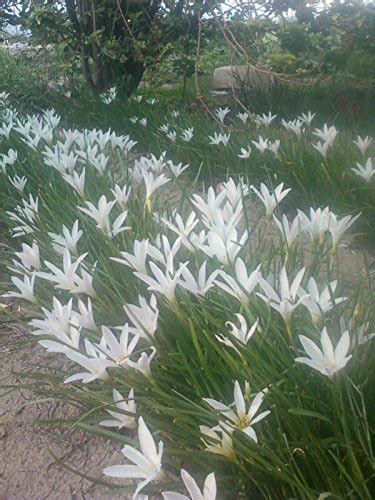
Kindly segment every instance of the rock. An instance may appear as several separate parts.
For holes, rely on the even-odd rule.
[[[239,80],[249,83],[251,85],[262,88],[268,88],[272,86],[274,82],[274,77],[267,73],[256,69],[250,66],[225,66],[223,67],[215,68],[213,76],[212,87],[217,90],[232,89],[230,88],[238,89],[240,85]]]

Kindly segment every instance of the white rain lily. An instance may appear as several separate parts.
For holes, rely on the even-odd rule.
[[[5,175],[7,165],[12,165],[16,162],[18,155],[17,151],[13,150],[14,149],[9,149],[7,154],[4,154],[0,155],[0,167]]]
[[[203,439],[206,446],[206,451],[216,454],[224,456],[228,458],[232,459],[234,455],[233,443],[231,434],[232,429],[225,424],[220,422],[221,425],[216,426],[212,428],[204,425],[200,425],[200,431],[203,436],[207,439],[208,437],[209,443]]]
[[[265,151],[269,146],[269,142],[267,138],[265,139],[264,140],[262,136],[258,136],[258,141],[252,140],[252,142],[257,149],[262,153],[266,152]]]
[[[116,202],[116,200],[108,201],[107,200],[105,195],[102,195],[99,200],[97,208],[92,202],[86,201],[87,208],[85,207],[78,207],[78,209],[91,217],[97,223],[97,227],[110,237],[112,236],[109,219],[109,215],[112,209]]]
[[[213,472],[208,475],[205,480],[202,493],[193,477],[186,471],[183,469],[181,469],[181,476],[188,492],[189,496],[174,492],[170,492],[170,491],[162,493],[164,500],[216,500],[216,495],[217,491],[215,475]]]
[[[216,279],[215,283],[222,289],[229,294],[233,296],[243,304],[247,304],[249,301],[249,297],[257,286],[261,275],[260,270],[261,265],[258,265],[257,268],[248,274],[246,266],[244,262],[241,258],[237,258],[234,266],[236,275],[236,279],[224,271],[219,271],[218,276],[223,279],[225,283]]]
[[[135,417],[136,413],[136,404],[134,398],[134,390],[132,389],[130,390],[127,398],[124,398],[121,394],[117,389],[113,389],[113,399],[117,407],[121,412],[110,410],[106,411],[114,418],[110,420],[103,420],[98,424],[107,427],[115,427],[119,430],[123,428],[136,429],[137,425]]]
[[[179,116],[180,115],[180,111],[176,110],[172,110],[171,113],[172,117],[175,119],[177,119]]]
[[[249,117],[250,117],[250,113],[246,111],[244,112],[239,112],[237,113],[237,117],[241,120],[244,125],[246,125],[246,123]]]
[[[148,290],[157,292],[163,295],[171,302],[175,302],[175,289],[183,269],[188,263],[181,264],[179,269],[175,272],[173,272],[173,256],[169,255],[167,265],[164,273],[154,262],[150,262],[150,268],[154,278],[139,272],[135,272],[134,274],[148,285]]]
[[[173,142],[175,142],[177,137],[177,132],[175,131],[169,130],[167,134],[166,132],[166,137]]]
[[[155,176],[152,172],[148,172],[144,170],[142,173],[143,178],[146,188],[146,198],[145,205],[150,211],[151,207],[151,198],[154,192],[161,187],[172,180],[168,178],[163,173],[159,175]]]
[[[280,140],[276,139],[273,143],[269,142],[268,147],[269,150],[274,153],[275,156],[278,160],[279,158],[279,152],[280,144]]]
[[[242,147],[241,150],[240,154],[237,154],[238,157],[242,159],[248,159],[250,157],[251,151],[251,147],[250,144],[247,148],[247,149]]]
[[[124,210],[130,196],[131,192],[131,186],[127,187],[125,184],[123,188],[122,188],[117,184],[116,183],[114,191],[112,188],[111,190],[121,208]]]
[[[199,222],[194,212],[191,212],[185,223],[181,216],[178,212],[174,212],[172,221],[164,217],[163,216],[162,220],[166,226],[174,232],[181,238],[181,243],[190,251],[194,253],[195,249],[190,240],[190,236],[195,227]]]
[[[37,303],[36,295],[35,297],[34,292],[35,274],[29,276],[25,274],[22,281],[19,277],[10,277],[13,284],[20,292],[10,291],[8,293],[1,295],[4,297],[8,297],[25,299],[35,304]]]
[[[257,318],[254,324],[249,328],[247,322],[245,318],[242,314],[236,313],[236,316],[239,321],[241,327],[237,327],[233,322],[228,321],[224,324],[229,330],[231,335],[235,337],[238,341],[245,345],[246,345],[257,330],[259,323],[259,318]],[[227,336],[223,335],[216,335],[216,338],[221,342],[231,348],[237,349],[231,340]]]
[[[319,324],[322,320],[325,314],[334,308],[334,306],[339,304],[347,299],[346,297],[333,298],[333,295],[337,286],[337,280],[331,281],[320,293],[316,280],[312,277],[310,277],[308,283],[308,293],[300,286],[298,294],[303,297],[301,302],[308,310],[310,312],[311,318],[314,324]]]
[[[239,239],[237,231],[234,227],[229,227],[229,229],[225,235],[219,233],[215,231],[209,231],[207,235],[207,243],[199,245],[199,247],[204,253],[210,257],[216,257],[218,261],[225,265],[229,265],[230,263],[234,262],[238,254],[248,238],[248,233],[246,229]]]
[[[144,127],[147,127],[147,119],[148,118],[144,117],[139,119],[139,123]]]
[[[318,129],[317,127],[313,133],[315,135],[321,139],[326,143],[329,143],[329,145],[332,145],[338,133],[337,129],[333,126],[329,127],[325,124],[324,123],[323,129]]]
[[[92,305],[90,297],[87,297],[87,306],[82,300],[78,300],[79,313],[75,311],[72,312],[71,323],[77,327],[87,329],[93,331],[98,331],[98,328],[96,324],[93,316],[93,312]]]
[[[105,358],[104,354],[94,346],[85,338],[85,345],[87,356],[81,353],[68,348],[64,349],[64,354],[71,360],[80,365],[88,371],[84,372],[79,372],[67,378],[63,383],[69,383],[80,380],[85,384],[98,379],[105,380],[109,380],[109,375],[106,370],[111,367],[116,367],[116,363]]]
[[[184,165],[181,163],[180,163],[176,165],[172,163],[174,162],[168,161],[167,164],[169,168],[173,175],[177,178],[191,165],[188,164]]]
[[[194,133],[194,128],[192,127],[190,128],[184,129],[182,132],[181,137],[184,142],[189,142],[192,140]]]
[[[261,182],[260,191],[252,185],[251,188],[262,202],[266,209],[266,218],[270,218],[278,205],[292,189],[290,188],[283,190],[284,183],[280,183],[274,190],[271,194],[267,186]]]
[[[78,242],[83,234],[83,231],[79,229],[78,220],[76,220],[73,225],[71,232],[64,224],[62,230],[62,235],[50,232],[48,234],[51,238],[53,242],[52,245],[55,250],[59,253],[63,254],[66,247],[73,255],[77,256],[78,254],[77,246]]]
[[[226,116],[230,111],[231,110],[227,107],[225,108],[218,108],[215,110],[215,114],[216,116],[223,125]]]
[[[301,116],[297,117],[302,121],[305,122],[307,126],[311,126],[312,121],[316,115],[316,113],[311,113],[311,111],[308,111],[306,115],[306,113],[302,113]]]
[[[281,315],[289,329],[291,316],[296,308],[303,301],[304,296],[297,298],[301,283],[305,272],[305,268],[302,268],[296,275],[291,284],[289,282],[285,267],[280,270],[278,286],[275,288],[271,279],[266,280],[262,277],[259,277],[259,283],[265,294],[258,293],[256,294],[260,297]]]
[[[147,340],[154,337],[157,327],[159,312],[155,295],[152,294],[149,302],[143,297],[139,295],[139,306],[131,304],[125,304],[123,307],[127,315],[135,327],[129,327],[130,332],[136,335]]]
[[[300,214],[297,215],[293,220],[290,225],[289,221],[287,217],[284,213],[281,221],[274,216],[274,220],[276,224],[286,243],[288,249],[290,249],[301,232],[302,230],[302,223]]]
[[[210,221],[214,221],[216,212],[218,211],[222,202],[226,195],[225,191],[221,191],[216,195],[214,190],[212,186],[207,190],[207,202],[201,196],[194,194],[191,200],[197,209]]]
[[[372,141],[372,138],[369,138],[367,135],[363,140],[358,134],[357,139],[358,140],[353,140],[354,144],[357,146],[363,156],[367,153],[366,152]]]
[[[169,273],[173,273],[174,259],[178,252],[181,246],[181,239],[180,237],[176,239],[171,247],[170,242],[166,235],[162,235],[158,234],[155,239],[155,245],[149,244],[148,247],[148,253],[151,258],[157,262],[163,264]]]
[[[252,439],[257,442],[257,437],[253,427],[254,424],[264,419],[271,411],[265,411],[256,416],[257,413],[268,391],[267,389],[257,393],[249,406],[248,410],[246,410],[246,402],[239,383],[236,379],[234,386],[234,403],[229,406],[210,398],[203,398],[203,400],[226,418],[225,424],[229,426],[233,426],[246,434]],[[246,395],[249,394],[250,390],[248,383],[246,383],[245,388]],[[233,405],[235,409],[231,409]]]
[[[332,378],[337,372],[344,368],[352,356],[348,354],[350,347],[350,337],[348,331],[344,332],[334,349],[326,328],[323,328],[320,339],[322,348],[322,350],[310,339],[302,335],[299,336],[300,341],[309,357],[299,357],[294,360],[297,362],[305,364],[318,371],[324,375]]]
[[[33,240],[32,246],[25,244],[27,243],[22,243],[22,252],[15,252],[15,256],[21,261],[23,267],[28,270],[34,269],[39,271],[41,267],[39,246],[37,242]]]
[[[63,270],[60,269],[52,263],[48,261],[45,261],[45,265],[52,273],[38,272],[38,276],[48,281],[56,282],[55,288],[67,290],[75,294],[77,290],[77,276],[76,272],[82,260],[86,257],[87,253],[84,254],[78,257],[74,263],[72,263],[71,256],[69,250],[65,247],[63,254]]]
[[[148,273],[146,265],[146,260],[148,252],[148,247],[149,243],[148,240],[135,240],[133,250],[134,254],[127,252],[120,252],[122,257],[123,258],[110,257],[111,260],[118,262],[124,265],[128,266],[141,273],[146,274]]]
[[[117,364],[123,367],[128,366],[129,358],[133,352],[139,340],[139,335],[134,335],[131,341],[129,341],[129,337],[130,331],[129,326],[127,323],[122,327],[119,341],[117,338],[108,327],[102,325],[102,338],[100,345],[96,344],[98,350],[105,354],[107,358],[111,359]]]
[[[331,212],[329,220],[329,225],[328,229],[331,234],[332,238],[332,246],[335,251],[338,244],[342,238],[344,234],[357,220],[361,215],[361,213],[353,217],[349,215],[344,217],[339,220],[335,214]]]
[[[324,141],[326,142],[319,142],[316,144],[312,144],[313,147],[322,155],[325,160],[327,155],[328,150],[331,145],[332,144],[328,141]]]
[[[147,354],[146,352],[142,352],[137,361],[135,363],[131,360],[129,360],[128,365],[143,374],[147,378],[151,376],[151,371],[150,367],[152,360],[154,357],[156,353],[156,349],[153,347],[151,347],[151,354]]]
[[[84,190],[85,186],[85,168],[83,168],[81,173],[79,176],[78,172],[74,171],[72,174],[62,173],[62,176],[66,182],[70,185],[78,192],[81,197],[85,196]]]
[[[207,277],[206,272],[206,267],[207,263],[205,260],[199,269],[198,274],[198,278],[196,279],[187,267],[184,267],[181,276],[181,278],[178,283],[181,286],[193,294],[199,296],[204,297],[214,284],[218,271],[214,271],[211,275]]]
[[[229,178],[227,182],[223,182],[220,184],[221,192],[223,192],[230,203],[230,204],[234,211],[242,201],[249,193],[249,189],[247,185],[245,185],[242,177],[237,185],[234,181],[233,178]]]
[[[217,145],[219,145],[221,142],[226,148],[228,144],[230,139],[230,133],[228,134],[221,133],[217,134],[215,131],[213,136],[209,136],[210,142],[210,144]]]
[[[352,332],[354,334],[352,335],[351,348],[354,350],[357,346],[361,346],[371,340],[375,338],[375,333],[368,333],[369,328],[370,326],[370,322],[365,322],[364,324],[357,326],[355,319],[351,318],[347,323],[344,318],[345,317],[340,317],[340,325],[341,333],[343,334],[348,331]]]
[[[125,445],[122,452],[125,457],[135,465],[115,465],[107,467],[103,470],[104,474],[111,477],[122,478],[142,479],[135,491],[133,498],[136,498],[142,489],[148,484],[154,481],[159,481],[165,478],[165,474],[162,468],[163,444],[160,440],[157,450],[154,440],[150,431],[146,425],[142,417],[138,418],[138,436],[141,452],[129,445]]]
[[[371,158],[368,158],[364,166],[357,162],[356,163],[357,168],[352,168],[351,170],[357,175],[363,178],[366,182],[370,182],[373,176],[375,176],[375,168],[373,167],[372,160]]]
[[[16,175],[12,178],[9,178],[11,184],[21,193],[23,193],[27,180],[27,178],[23,176],[24,177],[18,177],[20,176]]]
[[[323,244],[325,237],[326,230],[328,231],[331,215],[329,207],[325,207],[324,209],[319,208],[315,210],[311,207],[309,213],[310,216],[308,216],[298,209],[298,212],[301,218],[303,230],[308,232],[312,241],[318,241]]]
[[[278,115],[272,115],[270,111],[267,115],[263,113],[262,115],[256,115],[255,120],[255,122],[258,127],[261,126],[269,127],[274,120],[277,116]]]

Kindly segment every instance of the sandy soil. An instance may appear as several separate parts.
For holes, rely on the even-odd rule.
[[[74,431],[37,424],[35,420],[60,417],[72,412],[72,408],[67,407],[53,401],[34,403],[35,399],[27,390],[18,390],[0,400],[0,500],[69,499],[75,500],[90,499],[113,499],[130,497],[111,494],[102,486],[93,487],[91,483],[56,463],[49,450],[73,467],[83,471],[90,476],[101,477],[104,466],[122,462],[121,446],[79,430]],[[19,379],[14,371],[30,370],[31,365],[40,370],[47,367],[61,366],[61,357],[46,353],[37,344],[19,343],[27,337],[16,330],[2,329],[0,324],[0,343],[1,347],[0,370],[1,385],[18,383]]]

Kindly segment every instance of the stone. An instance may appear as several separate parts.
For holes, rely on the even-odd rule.
[[[240,86],[239,80],[246,82],[254,86],[266,89],[272,86],[274,82],[274,77],[270,74],[256,69],[250,66],[225,66],[223,67],[215,68],[213,76],[212,87],[218,90],[233,89],[231,88],[238,89]]]

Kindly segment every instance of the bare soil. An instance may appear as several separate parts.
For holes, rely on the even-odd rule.
[[[72,408],[54,401],[45,401],[35,402],[36,398],[29,391],[21,389],[0,399],[0,500],[85,499],[113,499],[130,497],[112,494],[103,486],[93,486],[91,482],[59,465],[49,451],[74,468],[79,470],[90,476],[103,479],[102,469],[106,466],[122,462],[121,445],[89,434],[79,428],[73,432],[69,429],[53,427],[36,423],[40,419],[59,418],[72,413]],[[46,368],[62,367],[62,356],[48,354],[35,343],[21,343],[28,337],[21,332],[11,329],[0,329],[1,354],[0,375],[1,385],[24,383],[14,372],[27,371],[33,368],[40,371]]]

